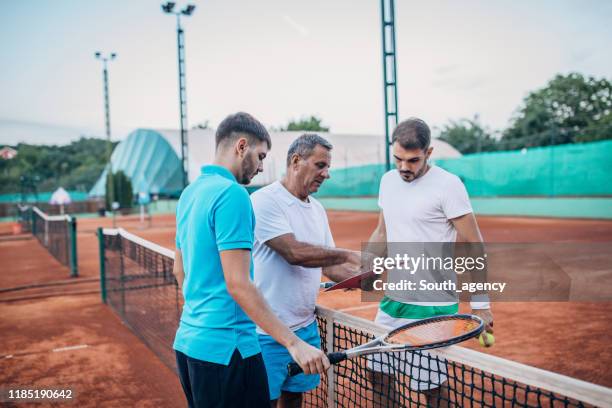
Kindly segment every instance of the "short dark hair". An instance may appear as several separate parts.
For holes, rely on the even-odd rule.
[[[398,124],[392,135],[392,143],[398,142],[402,148],[409,150],[418,149],[425,150],[429,148],[431,140],[431,133],[427,124],[422,119],[411,117]]]
[[[328,150],[332,150],[333,147],[331,143],[324,138],[316,134],[303,134],[293,141],[290,146],[288,150],[287,157],[287,166],[290,166],[291,158],[295,153],[306,160],[310,156],[317,145],[319,145]]]
[[[249,114],[244,112],[239,112],[228,116],[219,124],[215,136],[216,148],[222,143],[238,136],[238,134],[245,134],[251,138],[262,142],[266,142],[269,150],[271,147],[271,139],[267,130],[259,121]]]

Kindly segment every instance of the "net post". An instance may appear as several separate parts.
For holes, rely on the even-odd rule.
[[[37,230],[36,225],[36,220],[35,215],[36,217],[35,211],[33,211],[33,206],[31,212],[30,210],[31,225],[31,229],[32,235],[36,237]]]
[[[124,250],[125,250],[123,237],[120,234],[119,239],[119,261],[120,265],[119,274],[120,289],[121,303],[121,314],[125,319],[126,311],[126,303],[125,280],[125,271],[124,254]]]
[[[335,372],[334,365],[330,365],[327,371],[327,406],[331,408],[336,408],[335,393]],[[327,353],[334,352],[334,318],[331,316],[327,316],[325,320],[327,337],[326,335],[326,345]]]
[[[97,232],[99,245],[99,251],[100,273],[100,280],[101,294],[102,302],[106,304],[107,302],[106,284],[105,257],[105,249],[103,229],[102,227],[99,227]]]
[[[71,277],[78,277],[78,269],[77,246],[77,222],[75,217],[70,217],[69,225],[70,249],[70,261]]]

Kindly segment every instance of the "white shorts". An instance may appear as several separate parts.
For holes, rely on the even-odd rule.
[[[428,390],[437,388],[443,383],[447,381],[447,373],[446,360],[436,356],[433,356],[425,351],[415,352],[404,352],[394,353],[385,353],[370,355],[368,357],[368,368],[373,371],[383,373],[387,375],[395,375],[403,373],[409,376],[410,380],[409,388],[416,391]],[[375,320],[376,323],[390,327],[397,327],[419,320],[413,319],[395,318],[386,313],[379,308]]]

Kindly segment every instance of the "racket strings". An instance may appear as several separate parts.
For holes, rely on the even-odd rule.
[[[450,320],[443,320],[416,326],[408,327],[404,329],[393,332],[385,339],[385,343],[396,344],[408,344],[412,346],[422,346],[435,343],[444,342],[449,340],[467,334],[475,329],[480,325],[476,321],[461,319],[454,319]]]

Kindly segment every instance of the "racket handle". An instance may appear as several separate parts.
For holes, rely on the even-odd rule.
[[[290,362],[287,367],[288,371],[288,375],[291,377],[301,373],[303,373],[303,371],[301,367],[296,363],[294,362]]]
[[[328,353],[327,356],[331,364],[336,364],[343,361],[348,358],[345,352],[334,352],[332,353]]]
[[[327,356],[331,364],[336,364],[343,361],[347,358],[346,353],[342,352],[334,352],[332,353],[328,353]],[[302,368],[295,362],[290,362],[287,367],[289,377],[294,376],[303,372]]]

